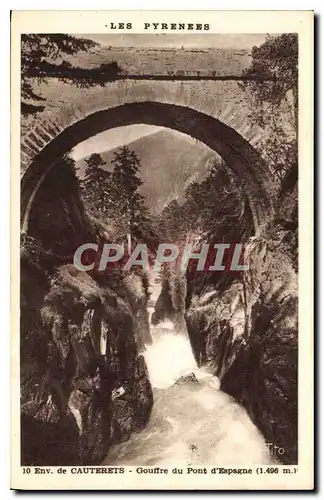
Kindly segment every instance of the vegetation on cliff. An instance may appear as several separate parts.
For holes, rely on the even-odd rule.
[[[65,34],[21,34],[21,96],[22,98],[21,109],[22,114],[26,116],[31,115],[44,110],[46,98],[35,92],[33,85],[36,79],[39,82],[45,82],[50,78],[56,78],[63,82],[66,82],[82,88],[91,87],[98,85],[103,86],[109,81],[113,81],[119,73],[120,69],[116,61],[109,63],[104,63],[95,68],[89,68],[79,67],[69,61],[69,57],[80,52],[86,52],[98,45],[94,41]]]
[[[74,250],[80,243],[92,241],[100,242],[107,241],[108,234],[103,223],[87,216],[81,200],[73,163],[65,157],[62,167],[53,169],[44,181],[35,198],[30,219],[29,234],[22,239],[21,276],[21,357],[22,463],[28,465],[97,464],[103,459],[110,445],[129,438],[131,432],[144,426],[149,416],[153,401],[152,392],[144,359],[139,353],[145,341],[149,342],[149,328],[146,308],[148,297],[147,284],[140,274],[113,272],[104,275],[95,270],[91,273],[77,271],[72,264]]]

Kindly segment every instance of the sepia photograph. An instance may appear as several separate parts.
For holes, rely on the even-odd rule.
[[[298,31],[215,33],[206,18],[195,11],[195,19],[162,23],[162,17],[150,16],[141,33],[133,33],[133,24],[117,17],[100,32],[20,32],[20,173],[19,390],[19,457],[22,474],[40,474],[66,467],[75,479],[88,474],[106,476],[104,488],[112,475],[125,482],[127,470],[144,481],[153,475],[175,477],[219,476],[280,475],[282,481],[297,473],[300,460],[298,399],[300,336],[313,334],[299,329],[299,198],[300,41]],[[313,165],[303,165],[311,174]]]

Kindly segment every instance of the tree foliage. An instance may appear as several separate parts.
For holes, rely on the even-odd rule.
[[[86,166],[84,179],[80,182],[83,200],[89,213],[105,221],[111,214],[114,206],[115,194],[112,175],[101,167],[107,165],[99,153],[93,153],[85,160]]]
[[[215,161],[204,181],[200,183],[194,182],[189,185],[186,191],[185,203],[181,204],[175,199],[165,207],[160,216],[160,224],[165,237],[174,242],[178,242],[189,234],[199,236],[201,240],[210,242],[214,240],[218,242],[227,241],[238,242],[249,236],[253,229],[252,217],[246,196],[236,184],[235,180],[224,162]]]
[[[225,255],[225,260],[230,258],[234,243],[245,243],[254,232],[253,217],[247,197],[240,186],[236,184],[235,178],[226,164],[221,161],[215,161],[203,182],[193,182],[188,186],[184,203],[174,200],[166,206],[160,215],[160,231],[166,241],[177,243],[181,250],[187,243],[193,244],[195,251],[199,251],[202,243],[208,243],[211,247],[217,243],[229,243],[231,247]],[[194,288],[201,289],[206,286],[212,285],[218,288],[225,288],[234,279],[238,278],[238,274],[224,273],[206,273],[196,272],[194,267],[189,266],[187,272],[188,297],[190,297]],[[163,276],[167,277],[168,268],[163,268]]]
[[[262,138],[258,145],[260,151],[268,165],[271,173],[281,181],[291,169],[296,169],[298,157],[297,150],[298,115],[298,35],[294,33],[287,33],[277,36],[268,36],[265,42],[258,47],[252,47],[252,60],[249,68],[245,71],[245,75],[271,79],[267,81],[253,80],[244,82],[239,85],[247,94],[250,101],[250,119],[252,125],[257,124],[263,128]]]
[[[90,155],[86,160],[85,178],[80,182],[84,202],[88,212],[105,223],[113,227],[115,232],[121,237],[126,234],[130,234],[142,240],[152,239],[156,242],[157,236],[152,230],[152,224],[149,212],[145,204],[144,198],[138,191],[142,183],[139,175],[140,161],[135,152],[126,147],[122,147],[119,151],[115,153],[112,161],[113,171],[107,171],[109,167],[100,154],[96,153]]]
[[[116,194],[116,204],[115,208],[122,222],[127,225],[131,234],[147,219],[148,213],[143,197],[138,190],[142,184],[142,182],[139,176],[140,161],[136,153],[124,145],[118,152],[115,152],[112,162],[114,169],[113,175]]]
[[[270,79],[267,81],[245,81],[241,85],[244,89],[249,91],[254,101],[254,119],[262,125],[264,121],[264,115],[263,111],[267,108],[280,105],[287,96],[289,90],[292,94],[295,117],[297,120],[298,103],[298,35],[294,33],[286,33],[279,36],[268,36],[265,42],[258,47],[254,46],[252,50],[252,59],[250,67],[244,73],[245,76],[255,76]]]
[[[45,82],[50,78],[58,78],[61,82],[70,83],[81,88],[92,87],[98,85],[103,86],[108,82],[114,80],[121,70],[115,60],[107,64],[103,64],[98,67],[89,69],[79,67],[68,60],[70,56],[76,55],[81,51],[86,51],[97,46],[94,41],[82,38],[78,38],[65,34],[21,34],[21,94],[22,100],[21,107],[21,111],[24,116],[44,110],[44,97],[36,93],[34,87],[34,82]]]

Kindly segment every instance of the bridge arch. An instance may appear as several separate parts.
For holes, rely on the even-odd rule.
[[[67,127],[55,137],[35,156],[22,178],[21,189],[21,219],[23,232],[27,230],[29,215],[33,200],[38,188],[48,172],[55,164],[56,160],[68,152],[79,143],[99,133],[117,127],[135,124],[146,124],[166,127],[186,134],[204,143],[221,156],[234,173],[246,192],[250,203],[256,229],[272,216],[272,180],[264,162],[253,146],[235,130],[218,119],[189,107],[154,101],[128,103],[94,112]]]

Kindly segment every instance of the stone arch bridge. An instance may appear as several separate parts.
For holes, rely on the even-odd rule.
[[[236,75],[163,75],[143,75],[137,74],[125,76],[102,87],[83,89],[53,80],[46,85],[46,110],[27,122],[22,122],[21,153],[21,216],[22,230],[27,231],[29,213],[37,190],[48,172],[54,166],[57,159],[85,139],[110,128],[139,123],[163,126],[183,132],[204,143],[219,154],[225,160],[246,190],[250,204],[256,229],[271,216],[273,208],[273,194],[276,188],[266,166],[255,148],[262,135],[262,129],[251,125],[248,116],[251,111],[245,93],[237,83],[241,78]]]

